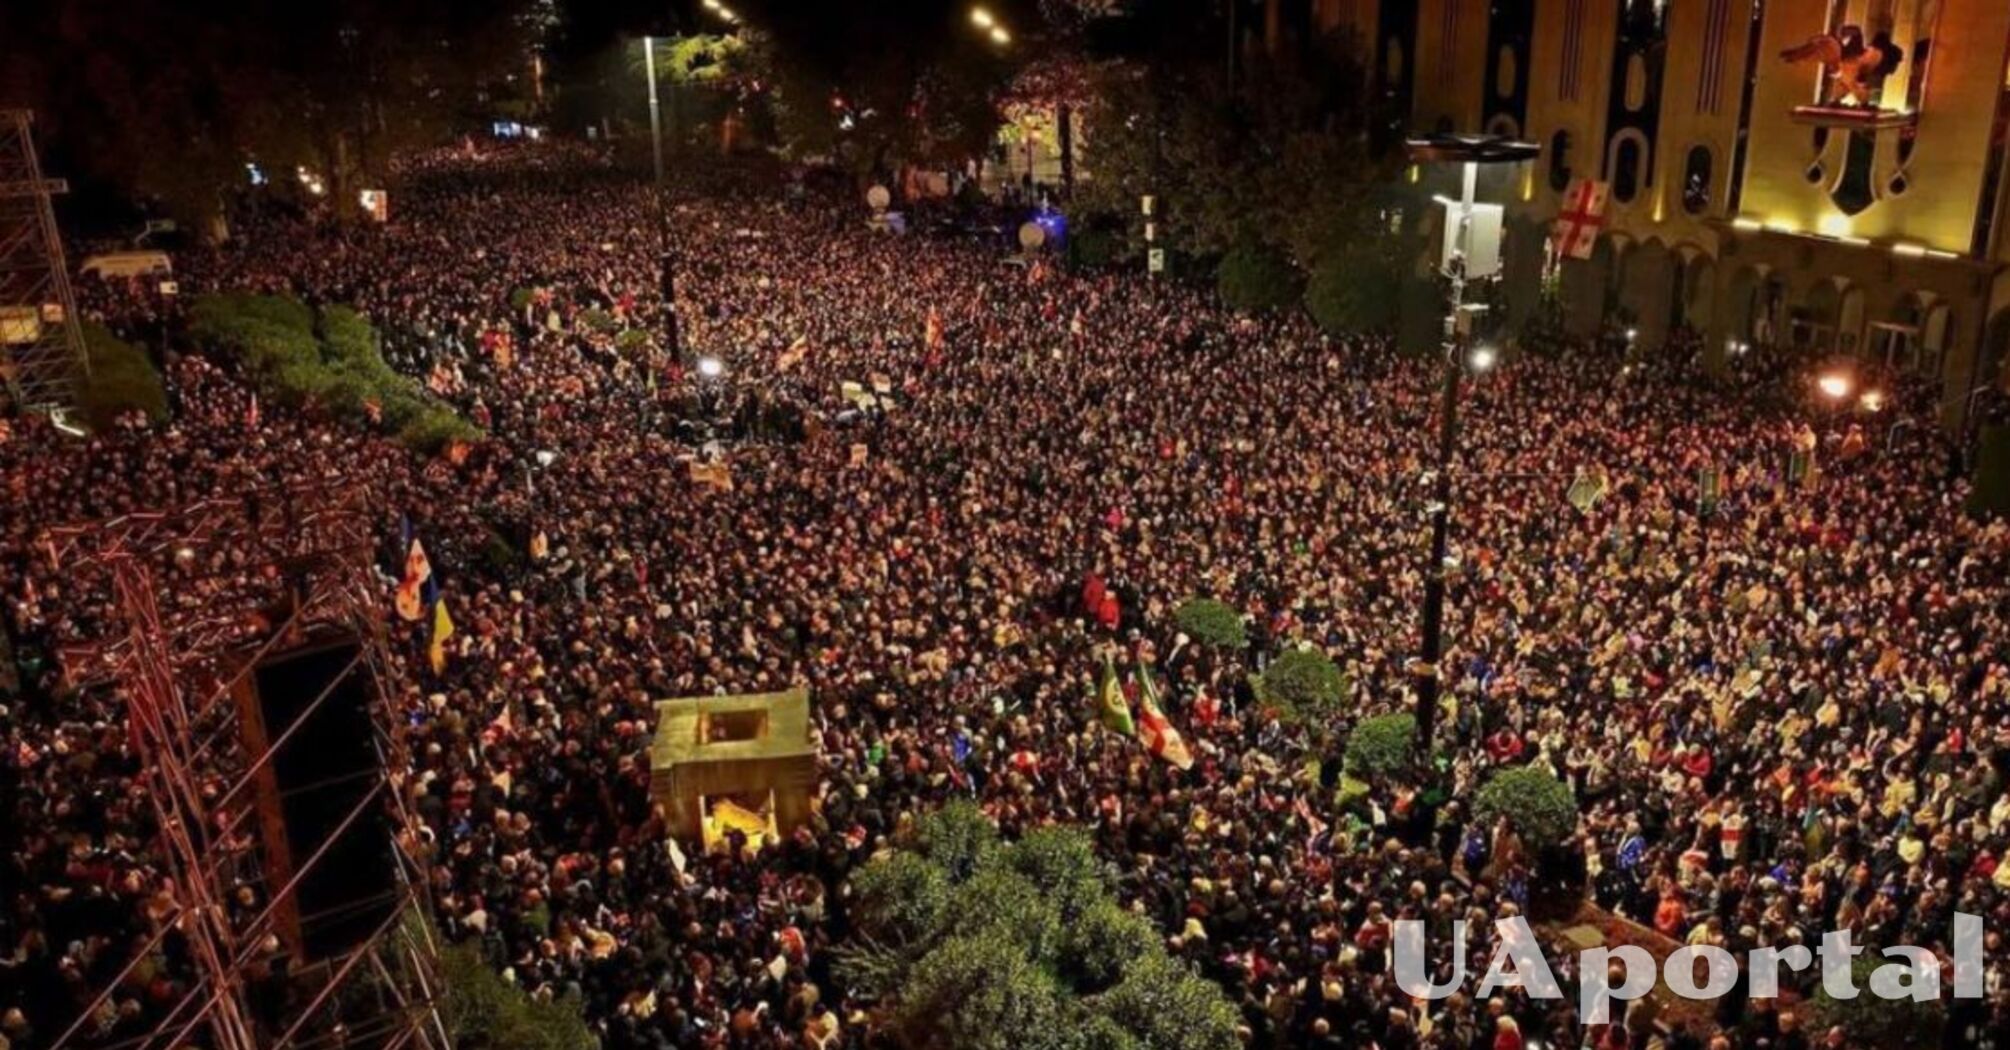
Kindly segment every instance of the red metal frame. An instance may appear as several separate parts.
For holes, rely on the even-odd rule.
[[[73,686],[120,688],[161,836],[158,844],[179,907],[54,1046],[101,1046],[87,1028],[135,967],[175,930],[184,936],[195,968],[189,991],[144,1036],[118,1043],[119,1050],[207,1045],[213,1050],[305,1050],[333,1044],[446,1049],[451,1043],[437,1012],[436,948],[424,912],[425,871],[417,858],[399,853],[400,905],[370,939],[336,956],[309,961],[298,957],[296,888],[326,849],[272,878],[257,849],[261,808],[253,783],[290,732],[252,753],[241,730],[237,696],[263,657],[332,634],[355,638],[373,689],[372,706],[386,777],[344,817],[343,829],[376,806],[390,810],[398,843],[416,842],[414,820],[399,789],[406,758],[403,730],[386,685],[394,680],[372,555],[375,522],[360,483],[336,478],[301,482],[163,512],[147,512],[47,532],[46,552],[79,589],[107,600],[121,622],[104,637],[61,646],[63,670]],[[251,984],[283,958],[289,965],[288,1005],[280,1016],[258,1016],[247,999]],[[233,915],[235,892],[249,885],[258,893],[253,906]],[[344,1013],[359,995],[374,1005],[360,1016]],[[305,709],[310,712],[335,691],[333,683]]]

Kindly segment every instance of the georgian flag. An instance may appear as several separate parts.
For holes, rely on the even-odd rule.
[[[1605,224],[1609,189],[1607,184],[1585,177],[1574,179],[1566,194],[1553,228],[1553,239],[1559,256],[1583,260],[1592,258],[1598,237]]]

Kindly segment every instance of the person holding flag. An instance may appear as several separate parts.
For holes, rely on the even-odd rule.
[[[1106,730],[1125,736],[1135,736],[1137,732],[1129,704],[1117,679],[1109,654],[1105,651],[1095,696],[1099,720]]]
[[[435,676],[444,675],[446,663],[446,643],[455,634],[455,626],[449,614],[443,597],[436,596],[432,604],[434,613],[429,650],[429,661]]]
[[[1162,712],[1157,689],[1148,668],[1142,662],[1138,665],[1139,697],[1139,737],[1151,753],[1183,771],[1192,767],[1194,760],[1182,737]]]
[[[942,323],[938,312],[934,307],[930,307],[926,318],[924,336],[924,345],[925,353],[924,364],[926,368],[933,369],[939,366],[943,360],[944,334]]]
[[[408,519],[401,519],[402,548],[406,551],[404,573],[395,593],[394,604],[399,616],[410,623],[422,619],[427,602],[422,601],[424,589],[432,584],[432,570],[422,545],[413,532]]]

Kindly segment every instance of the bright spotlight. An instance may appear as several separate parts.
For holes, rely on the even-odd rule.
[[[996,43],[1000,45],[1008,45],[1011,41],[1011,35],[1002,27],[994,27],[991,31],[991,39]]]
[[[1471,369],[1477,372],[1484,372],[1492,368],[1497,362],[1497,351],[1491,346],[1482,345],[1474,348],[1469,354],[1468,363]]]
[[[973,7],[970,13],[971,22],[980,29],[990,29],[995,25],[995,19],[985,7]]]
[[[699,359],[697,366],[699,373],[706,378],[716,378],[722,375],[724,371],[724,364],[715,357],[706,356]]]
[[[1864,410],[1871,413],[1878,413],[1884,405],[1884,395],[1882,391],[1873,389],[1862,394],[1859,403]]]
[[[1833,400],[1840,400],[1848,396],[1851,392],[1852,384],[1849,376],[1839,373],[1830,373],[1820,377],[1817,385],[1822,394]]]

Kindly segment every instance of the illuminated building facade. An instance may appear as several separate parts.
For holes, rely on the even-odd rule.
[[[1318,0],[1312,13],[1322,29],[1354,33],[1365,48],[1374,85],[1415,130],[1482,130],[1527,138],[1544,148],[1540,160],[1493,176],[1481,193],[1510,207],[1505,294],[1511,320],[1541,308],[1549,228],[1574,177],[1598,178],[1611,188],[1606,222],[1591,260],[1562,262],[1555,291],[1567,328],[1585,336],[1612,326],[1633,330],[1642,353],[1698,337],[1709,355],[1786,345],[1851,353],[1940,383],[1948,422],[1962,420],[1971,390],[2003,381],[2010,338],[2010,181],[2004,174],[2010,155],[2010,4],[2002,0]],[[1452,173],[1419,172],[1426,185]]]

